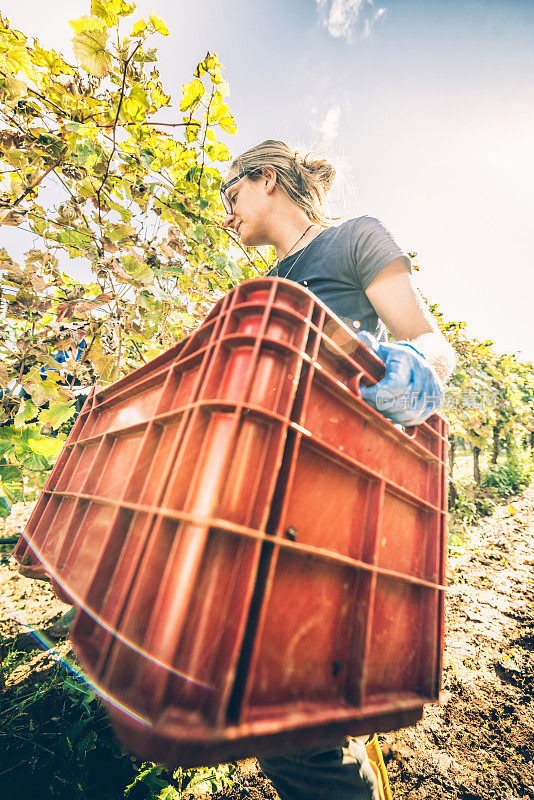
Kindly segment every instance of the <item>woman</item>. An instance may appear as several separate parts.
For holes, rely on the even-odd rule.
[[[236,158],[220,193],[227,212],[225,224],[236,232],[244,246],[273,245],[277,253],[277,262],[267,274],[298,282],[313,292],[344,321],[359,323],[362,339],[386,364],[385,378],[373,387],[361,387],[362,397],[394,422],[408,426],[421,423],[442,404],[444,391],[443,386],[454,367],[454,355],[412,281],[410,260],[379,221],[368,216],[352,219],[337,227],[329,227],[324,214],[324,199],[333,182],[335,170],[327,161],[302,158],[282,142],[267,140]],[[332,749],[323,749],[262,760],[260,765],[284,800],[378,800],[378,786],[361,741],[347,739]],[[386,327],[398,342],[387,343]]]
[[[443,403],[443,386],[452,372],[455,360],[454,351],[443,336],[412,281],[410,260],[379,221],[367,216],[350,220],[337,227],[328,227],[323,210],[325,197],[333,182],[335,170],[327,161],[302,158],[281,142],[269,140],[247,151],[234,161],[221,193],[227,212],[225,224],[236,232],[245,246],[274,245],[279,259],[268,274],[299,282],[313,292],[342,319],[360,323],[360,337],[386,364],[386,378],[374,387],[360,387],[364,399],[393,421],[408,426],[421,423]],[[397,340],[396,344],[387,343],[386,327]]]

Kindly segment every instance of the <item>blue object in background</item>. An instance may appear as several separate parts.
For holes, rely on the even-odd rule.
[[[64,364],[71,356],[70,350],[59,350],[54,357],[54,360],[59,364]],[[81,360],[86,349],[87,349],[87,345],[84,338],[80,343],[77,349],[75,359],[73,360],[77,361]],[[42,366],[40,370],[40,376],[45,379],[48,370],[45,366]]]

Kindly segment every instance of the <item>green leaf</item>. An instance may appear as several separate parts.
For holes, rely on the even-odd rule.
[[[145,784],[151,792],[153,797],[157,797],[156,793],[169,786],[168,781],[161,777],[161,773],[165,771],[163,766],[148,763],[144,763],[140,771],[136,776],[134,780],[124,791],[124,796],[128,797],[133,788],[140,783]]]
[[[169,31],[166,24],[163,19],[152,13],[149,17],[149,21],[152,25],[155,31],[159,33],[164,36],[169,36]]]
[[[146,285],[151,285],[154,280],[154,275],[150,267],[144,261],[140,260],[134,256],[127,255],[121,257],[120,261],[125,270],[131,278],[140,283]]]
[[[86,141],[77,143],[75,151],[79,161],[84,167],[89,168],[95,164],[99,156],[98,151],[93,147],[92,143]]]
[[[13,465],[7,464],[9,465],[0,465],[0,480],[4,483],[22,482],[22,473],[20,467]]]
[[[111,209],[117,212],[121,217],[124,222],[129,222],[132,217],[132,212],[127,209],[122,205],[113,201],[107,196],[105,202],[106,207]]]
[[[98,739],[96,731],[92,730],[79,740],[78,745],[79,749],[84,753],[88,752],[95,749],[98,741]]]
[[[135,237],[136,233],[135,229],[129,224],[125,224],[121,225],[116,225],[111,228],[107,234],[108,238],[113,242],[121,242],[127,239]]]
[[[203,84],[199,79],[195,78],[190,83],[186,84],[182,87],[182,99],[180,103],[180,111],[186,111],[192,109],[198,104],[205,91]]]
[[[90,254],[94,253],[96,248],[90,233],[86,233],[82,230],[78,230],[69,228],[61,231],[54,236],[50,235],[50,238],[54,238],[59,243],[65,245],[68,249],[72,251],[73,255]]]
[[[0,479],[0,496],[4,495],[8,499],[10,503],[14,503],[22,501],[24,499],[24,495],[21,480],[17,481],[5,482]]]
[[[148,169],[151,167],[152,163],[156,160],[154,155],[152,151],[145,148],[140,148],[139,152],[139,156],[144,167]]]
[[[9,502],[6,496],[0,494],[0,518],[6,518],[10,515],[11,511],[11,507]]]
[[[182,795],[177,792],[172,786],[168,785],[169,786],[163,788],[158,795],[158,800],[180,800]]]
[[[197,224],[194,228],[194,237],[199,244],[203,241],[205,234],[205,226],[201,225],[202,224]]]
[[[36,472],[41,472],[50,468],[50,465],[47,459],[40,455],[31,453],[23,460],[23,464],[25,471]]]
[[[66,730],[65,734],[71,743],[71,744],[75,744],[80,735],[91,722],[91,719],[85,718],[80,720]]]
[[[14,423],[15,427],[22,427],[29,421],[38,416],[39,412],[39,408],[30,400],[26,400],[21,403],[18,411],[14,419]]]
[[[76,410],[73,402],[63,403],[54,403],[50,402],[50,408],[41,412],[40,417],[40,421],[51,426],[55,429],[68,420],[72,418]]]
[[[1,431],[0,442],[0,457],[14,450],[14,443],[10,435],[11,431]]]
[[[95,131],[94,125],[89,124],[85,124],[71,121],[64,124],[63,128],[67,131],[72,132],[78,133],[81,135],[86,135],[91,133]]]
[[[165,302],[170,304],[175,305],[175,301],[171,295],[155,285],[147,287],[147,290],[155,297],[162,302]]]

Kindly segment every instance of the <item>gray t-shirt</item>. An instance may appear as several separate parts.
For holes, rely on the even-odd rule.
[[[401,257],[411,272],[411,262],[405,251],[400,248],[390,233],[378,219],[366,215],[348,221],[339,226],[325,229],[304,249],[298,251],[281,261],[268,275],[284,277],[305,286],[345,321],[360,321],[360,330],[367,330],[380,340],[387,340],[386,329],[366,295],[365,290],[384,267],[394,259]]]

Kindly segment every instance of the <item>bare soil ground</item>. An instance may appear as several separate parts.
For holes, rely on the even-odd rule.
[[[428,707],[421,722],[413,728],[390,734],[384,738],[392,753],[388,768],[396,799],[425,800],[435,798],[458,798],[462,800],[513,800],[534,797],[534,654],[534,489],[530,488],[525,495],[497,509],[494,515],[468,531],[460,551],[449,556],[447,618],[442,705]]]
[[[395,799],[426,800],[516,800],[534,797],[534,691],[533,678],[534,652],[534,486],[523,495],[497,508],[493,516],[466,530],[463,540],[449,559],[446,645],[442,704],[428,707],[421,722],[415,727],[380,736]],[[54,664],[46,652],[35,651],[35,640],[28,634],[24,624],[47,631],[69,607],[57,600],[47,584],[19,576],[8,546],[0,546],[0,633],[5,643],[28,650],[28,659],[9,674],[9,684],[41,682]],[[253,758],[239,763],[233,787],[215,794],[217,800],[277,798],[276,794]],[[18,505],[9,519],[0,523],[0,539],[20,532],[32,508]],[[61,646],[61,654],[72,657],[67,640]]]

